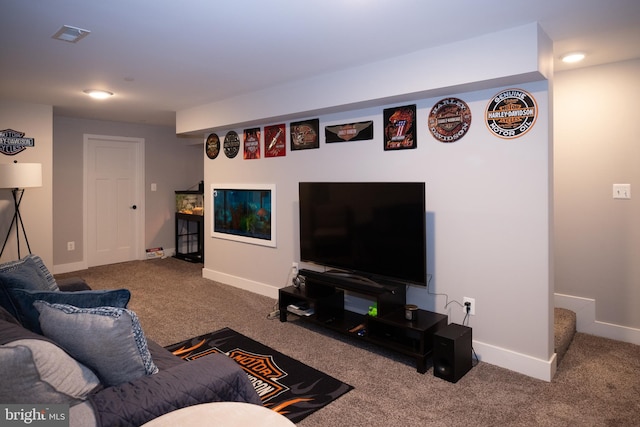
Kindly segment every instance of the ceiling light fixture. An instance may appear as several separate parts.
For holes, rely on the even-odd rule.
[[[562,61],[566,63],[574,63],[582,61],[585,57],[585,54],[581,52],[573,52],[563,55],[561,58]]]
[[[114,95],[114,93],[108,91],[95,89],[85,89],[87,90],[82,91],[95,99],[105,99],[110,97]]]
[[[66,42],[75,43],[90,34],[90,31],[76,27],[71,26],[67,25],[63,25],[52,37],[52,38]]]

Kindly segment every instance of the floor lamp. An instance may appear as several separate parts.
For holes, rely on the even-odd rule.
[[[19,163],[15,161],[11,163],[0,164],[0,188],[8,188],[12,189],[13,200],[14,204],[14,214],[3,245],[0,251],[0,257],[2,256],[13,227],[15,223],[18,255],[18,259],[21,259],[20,244],[20,229],[22,230],[29,254],[31,251],[19,208],[26,187],[42,187],[42,167],[40,163]]]

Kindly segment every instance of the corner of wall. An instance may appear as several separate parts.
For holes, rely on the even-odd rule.
[[[482,361],[538,379],[545,381],[550,382],[555,374],[557,365],[556,353],[553,353],[550,359],[546,360],[535,358],[527,355],[474,340],[473,344],[478,353],[482,354]]]

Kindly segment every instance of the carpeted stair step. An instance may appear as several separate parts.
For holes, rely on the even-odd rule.
[[[560,308],[554,308],[554,317],[555,351],[557,354],[557,364],[558,366],[568,349],[573,339],[576,332],[576,314],[571,310]]]

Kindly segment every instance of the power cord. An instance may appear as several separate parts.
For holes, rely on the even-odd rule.
[[[449,297],[448,294],[440,293],[434,293],[430,291],[430,286],[432,278],[432,274],[428,274],[427,277],[427,291],[429,295],[438,296],[444,296],[445,298],[445,302],[444,309],[447,310],[449,305],[453,303],[457,303],[460,307],[464,307],[459,301],[455,300],[449,301]],[[468,306],[467,309],[467,313],[468,313],[470,309]]]
[[[463,303],[466,308],[466,313],[462,323],[464,327],[465,326],[469,327],[470,314],[471,308],[471,303],[467,301],[467,302]],[[472,349],[473,356],[475,359],[475,364],[472,365],[475,366],[479,363],[479,359],[472,345],[471,347],[471,351]]]
[[[467,301],[467,302],[464,303],[465,309],[465,315],[462,322],[462,325],[466,326],[470,326],[468,324],[470,319],[471,303]]]
[[[280,302],[276,301],[271,312],[267,314],[267,318],[268,320],[272,320],[280,317],[279,303]],[[294,275],[297,275],[298,271],[298,269],[294,266],[292,266],[287,276],[286,282],[285,283],[285,287],[289,286],[293,283]]]
[[[471,349],[472,349],[473,356],[475,360],[475,364],[472,363],[472,366],[477,366],[479,363],[479,359],[472,345]]]

